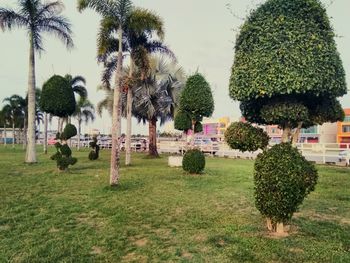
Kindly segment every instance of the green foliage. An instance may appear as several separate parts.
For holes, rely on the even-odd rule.
[[[69,165],[73,165],[77,162],[76,158],[72,157],[72,152],[70,148],[67,144],[59,142],[55,143],[56,152],[55,154],[51,156],[51,160],[55,160],[57,164],[58,169],[62,171],[66,171],[69,166]],[[64,129],[64,130],[62,134],[58,133],[56,135],[56,139],[59,139],[65,141],[76,135],[77,133],[75,126],[71,124],[67,124]]]
[[[208,83],[202,75],[197,73],[188,78],[184,89],[181,94],[180,101],[180,110],[187,113],[190,116],[191,120],[201,121],[203,117],[210,117],[214,110],[214,102],[211,89]]]
[[[253,127],[251,124],[247,123],[239,122],[235,122],[230,125],[227,129],[225,133],[225,140],[229,146],[233,149],[237,149],[243,152],[248,151],[256,151],[259,149],[265,149],[269,142],[269,137],[266,132],[262,129],[257,127]]]
[[[97,138],[95,137],[93,137],[93,141],[89,143],[90,147],[94,150],[90,151],[88,158],[91,160],[97,160],[99,157],[99,152],[100,148],[98,144],[97,143]]]
[[[68,80],[59,75],[55,75],[49,79],[43,86],[40,103],[40,108],[44,111],[58,117],[65,117],[73,114],[75,110],[76,103],[73,91],[70,84]]]
[[[337,50],[333,31],[326,13],[325,9],[318,0],[295,0],[291,1],[279,0],[269,0],[251,13],[241,30],[235,46],[236,53],[230,81],[230,94],[232,98],[242,101],[285,94],[298,94],[311,93],[317,96],[325,94],[332,94],[337,97],[346,94],[345,74],[339,54]]]
[[[255,189],[255,203],[257,208],[262,214],[276,223],[281,222],[285,223],[289,221],[298,208],[302,203],[304,199],[310,192],[314,190],[318,178],[317,171],[314,165],[309,162],[299,153],[297,149],[293,147],[288,143],[282,143],[275,146],[259,155],[255,163],[255,171],[254,175]]]
[[[183,131],[187,131],[191,129],[192,128],[192,124],[190,116],[186,112],[182,111],[178,111],[176,115],[175,116],[174,121],[174,125],[175,129]]]
[[[201,122],[197,121],[195,124],[194,129],[194,133],[199,133],[203,131],[203,126]]]
[[[279,124],[279,126],[283,128],[287,126],[291,126],[293,127],[297,126],[299,122],[305,121],[309,121],[309,113],[307,108],[302,104],[295,101],[286,101],[284,102],[274,102],[264,105],[261,109],[260,113],[262,118],[266,124]]]
[[[63,140],[67,140],[77,135],[77,131],[76,127],[72,124],[70,124],[68,123],[65,127],[60,137]]]
[[[295,0],[291,1],[279,0],[269,0],[252,12],[242,27],[235,46],[235,57],[230,80],[230,96],[234,99],[240,101],[243,115],[248,121],[260,124],[276,124],[282,127],[288,126],[292,128],[296,127],[298,122],[302,121],[305,127],[339,119],[341,112],[337,104],[336,97],[343,96],[347,91],[345,79],[345,72],[334,39],[334,34],[325,10],[319,0]],[[326,102],[325,105],[335,106],[329,111],[323,110],[315,104],[322,101]]]
[[[203,153],[200,150],[196,149],[192,149],[188,151],[187,151],[183,157],[182,166],[184,170],[190,173],[194,174],[198,174],[202,172],[204,170],[205,166],[205,157]]]

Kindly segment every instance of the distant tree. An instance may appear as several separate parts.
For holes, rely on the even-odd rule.
[[[25,28],[29,37],[30,54],[29,55],[29,71],[28,94],[28,144],[25,161],[28,163],[37,163],[35,144],[36,141],[35,136],[36,132],[35,121],[35,97],[35,51],[41,52],[43,49],[42,32],[53,34],[63,41],[67,47],[73,47],[73,42],[71,36],[71,30],[70,25],[67,19],[60,15],[64,7],[61,1],[58,1],[43,3],[39,0],[19,0],[18,2],[19,10],[17,11],[10,9],[0,8],[0,28],[4,29],[12,30],[13,27]]]
[[[16,138],[15,133],[15,129],[16,127],[20,128],[22,126],[24,117],[25,115],[25,109],[24,107],[25,103],[25,99],[22,97],[18,95],[12,95],[11,97],[7,97],[2,101],[6,103],[4,107],[4,112],[8,112],[11,119],[12,129],[12,144],[14,148],[15,146]]]
[[[210,117],[214,110],[214,102],[211,89],[209,84],[201,74],[197,73],[188,78],[184,89],[181,94],[179,105],[179,111],[182,117],[174,120],[180,121],[181,119],[182,124],[175,122],[175,127],[182,128],[182,130],[186,130],[189,128],[183,125],[189,120],[186,121],[187,115],[191,121],[191,128],[194,134],[196,131],[196,123],[200,123],[204,117]],[[192,146],[194,142],[194,136],[192,136]],[[202,126],[197,124],[197,128]]]
[[[146,77],[141,81],[139,86],[134,89],[133,114],[139,121],[148,122],[149,126],[149,155],[153,157],[158,157],[156,135],[157,137],[157,123],[159,120],[161,125],[167,121],[173,119],[175,110],[178,106],[179,98],[184,85],[184,81],[185,77],[182,68],[174,62],[170,62],[162,56],[150,56],[150,70]]]
[[[73,116],[77,119],[78,123],[78,150],[80,150],[80,143],[81,129],[81,125],[83,121],[87,124],[90,120],[93,121],[94,121],[95,117],[95,110],[93,104],[88,100],[81,97],[77,103],[75,113],[74,111]]]

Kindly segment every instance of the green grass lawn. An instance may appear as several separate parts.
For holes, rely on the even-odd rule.
[[[108,185],[109,151],[102,151],[100,160],[92,162],[87,159],[88,151],[74,152],[79,161],[68,173],[58,173],[53,162],[49,157],[39,153],[39,163],[35,165],[24,165],[24,150],[0,147],[0,262],[206,262],[350,262],[350,170],[345,168],[319,167],[319,182],[315,191],[305,200],[303,205],[292,221],[291,235],[287,238],[277,239],[269,235],[265,230],[262,218],[254,206],[253,189],[253,161],[212,158],[207,158],[207,165],[204,176],[189,176],[180,169],[167,168],[167,157],[157,159],[146,159],[140,154],[134,155],[132,167],[122,167],[120,187],[112,190]]]

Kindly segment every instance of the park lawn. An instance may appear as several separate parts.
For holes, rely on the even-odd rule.
[[[167,167],[167,158],[147,159],[141,154],[133,154],[133,166],[121,168],[121,179],[119,188],[111,189],[108,184],[109,151],[102,151],[100,160],[91,162],[87,159],[88,151],[74,152],[79,161],[68,173],[58,173],[53,162],[49,157],[39,153],[39,163],[35,165],[24,165],[24,150],[0,147],[0,262],[206,262],[350,262],[350,169],[318,166],[320,176],[316,191],[310,195],[292,221],[291,236],[279,239],[270,236],[265,230],[262,218],[254,206],[253,187],[253,161],[208,158],[205,174],[198,176],[191,176],[179,169]]]

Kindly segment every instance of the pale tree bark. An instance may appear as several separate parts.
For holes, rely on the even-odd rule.
[[[6,123],[4,123],[4,146],[7,147],[7,130]]]
[[[26,155],[25,162],[28,163],[37,163],[35,144],[36,143],[35,136],[36,127],[35,118],[35,92],[36,94],[35,87],[35,59],[34,46],[33,37],[31,34],[30,39],[30,45],[29,66],[28,89],[28,130],[27,134],[28,138],[28,143],[26,151]]]
[[[126,139],[125,143],[126,149],[126,154],[125,163],[126,165],[130,165],[131,163],[131,144],[132,124],[132,102],[133,104],[132,92],[130,88],[131,87],[128,87],[127,98],[127,107],[126,105],[127,111],[127,120]],[[133,75],[134,65],[133,60],[134,59],[130,58],[130,62],[129,79],[131,80]]]
[[[12,148],[15,148],[15,121],[13,117],[12,119],[12,134],[13,132],[12,137]]]
[[[47,132],[48,128],[48,117],[46,111],[44,114],[44,139],[43,144],[44,154],[47,154],[47,148],[48,140],[47,136],[48,130]]]
[[[110,186],[114,186],[118,185],[119,181],[119,175],[120,155],[119,150],[120,152],[120,145],[121,123],[121,115],[120,106],[121,102],[120,89],[122,69],[123,58],[122,47],[122,41],[123,30],[121,26],[118,29],[119,46],[118,53],[118,57],[116,75],[116,80],[114,92],[113,108],[112,121],[112,148],[111,153],[110,176]]]
[[[296,128],[292,137],[292,144],[295,146],[298,142],[302,127],[303,123],[301,122],[299,122],[297,128]]]
[[[24,117],[24,121],[23,126],[24,124],[23,133],[24,133],[23,140],[23,149],[26,149],[27,143],[27,121],[26,117]]]
[[[81,128],[81,115],[79,112],[78,117],[78,142],[77,149],[79,152],[80,148],[80,144]]]
[[[282,143],[286,143],[291,141],[290,140],[291,128],[289,127],[285,127],[283,130],[282,139]]]
[[[155,118],[151,118],[153,119],[148,120],[149,124],[149,155],[153,157],[159,157],[159,155],[157,149],[156,131],[156,127],[157,119]]]
[[[195,133],[195,127],[196,121],[192,120],[192,132],[191,145],[191,149],[194,149]]]

